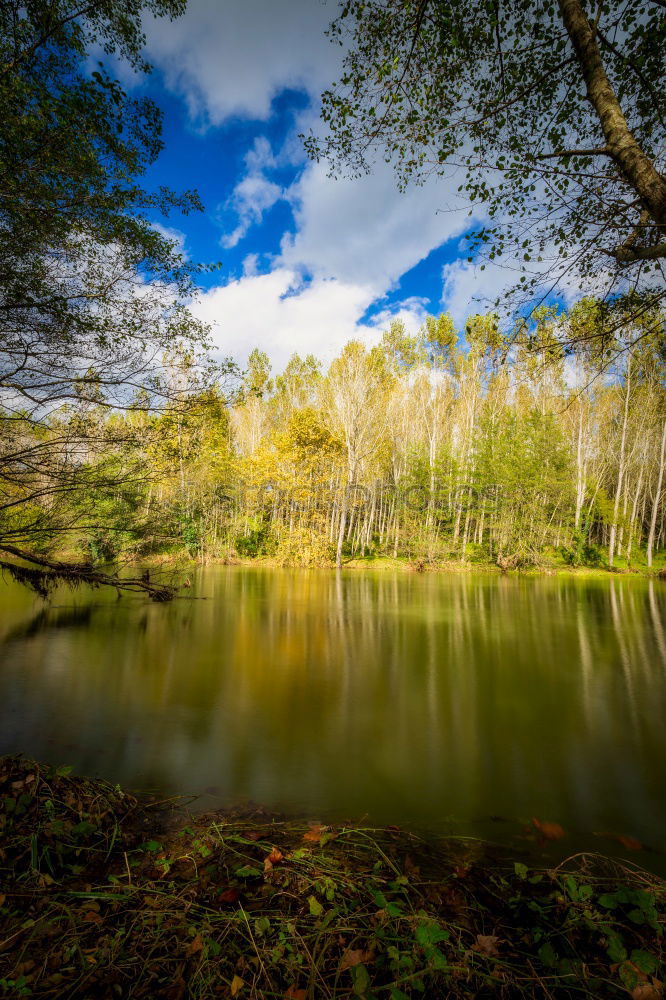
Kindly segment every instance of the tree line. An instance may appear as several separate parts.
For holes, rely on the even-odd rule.
[[[191,357],[179,353],[164,361],[171,404],[168,412],[152,412],[140,403],[121,411],[89,400],[63,407],[34,436],[29,447],[70,437],[72,424],[88,421],[87,439],[105,443],[87,456],[73,448],[62,460],[96,489],[39,498],[38,493],[6,515],[3,533],[45,552],[58,548],[60,531],[76,541],[79,555],[99,564],[121,558],[133,561],[160,553],[182,553],[199,560],[268,557],[283,565],[342,565],[357,557],[403,557],[420,567],[455,560],[498,564],[502,569],[544,565],[652,566],[655,553],[666,544],[666,412],[664,392],[663,316],[649,311],[638,326],[636,302],[612,305],[585,298],[568,311],[546,306],[505,334],[493,313],[472,315],[459,332],[449,315],[431,316],[413,336],[396,320],[373,348],[351,339],[326,369],[313,355],[292,357],[282,372],[273,374],[267,355],[254,349],[245,372],[232,386],[200,386]],[[584,329],[587,335],[570,349],[571,334]]]

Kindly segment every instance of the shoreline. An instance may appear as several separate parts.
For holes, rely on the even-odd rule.
[[[340,570],[413,573],[421,575],[465,575],[473,573],[497,577],[528,578],[562,577],[599,579],[634,578],[666,581],[666,567],[617,567],[613,568],[580,566],[574,567],[556,565],[539,567],[514,568],[503,570],[495,564],[455,560],[426,564],[410,561],[404,557],[361,557],[345,561]],[[193,570],[213,566],[290,570],[336,571],[335,565],[304,565],[286,564],[275,557],[265,556],[255,557],[219,556],[202,560],[179,553],[167,553],[146,558],[137,563],[126,563],[158,569],[183,566]]]
[[[582,996],[655,1000],[662,995],[666,882],[633,864],[595,854],[574,855],[555,867],[535,864],[534,858],[471,838],[425,838],[395,827],[373,828],[356,825],[329,825],[277,816],[259,808],[193,816],[168,804],[136,797],[103,780],[74,777],[66,767],[54,768],[16,755],[0,758],[0,988],[5,996],[158,998],[182,1000],[223,996],[248,1000],[314,1000],[319,997],[400,1000],[415,998]],[[557,824],[540,824],[544,839],[558,835]]]

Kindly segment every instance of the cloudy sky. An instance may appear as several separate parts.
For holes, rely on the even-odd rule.
[[[198,310],[212,325],[219,349],[243,364],[253,346],[265,349],[278,369],[295,350],[330,360],[353,335],[371,343],[398,314],[415,327],[426,313],[449,309],[461,325],[466,315],[488,306],[503,277],[467,265],[461,238],[471,225],[467,206],[456,197],[457,180],[437,180],[399,194],[391,168],[380,164],[371,176],[357,180],[328,178],[326,165],[307,161],[298,135],[319,128],[319,93],[337,77],[341,52],[323,34],[337,11],[337,0],[190,0],[187,15],[172,23],[163,20],[147,23],[148,51],[156,72],[143,87],[165,112],[165,148],[147,181],[198,190],[206,207],[204,215],[168,219],[191,259],[222,262],[221,269],[207,278]]]

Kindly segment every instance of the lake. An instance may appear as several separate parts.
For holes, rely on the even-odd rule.
[[[102,591],[58,592],[49,605],[7,582],[0,591],[0,753],[17,751],[159,794],[197,793],[196,809],[250,799],[274,809],[334,820],[368,818],[369,822],[501,837],[535,818],[560,823],[568,833],[566,850],[581,846],[612,849],[594,834],[610,833],[633,836],[659,850],[666,827],[666,583],[633,578],[511,577],[354,571],[298,571],[213,566],[192,576],[192,587],[168,605]],[[652,867],[665,867],[655,854]]]

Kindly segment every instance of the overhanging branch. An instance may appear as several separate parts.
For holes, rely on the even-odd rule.
[[[100,571],[85,563],[68,563],[52,560],[23,550],[8,544],[0,544],[0,551],[20,561],[16,562],[0,559],[0,569],[7,571],[14,580],[30,587],[43,597],[47,597],[53,588],[59,584],[65,584],[74,587],[84,584],[94,587],[109,586],[119,591],[140,592],[145,593],[157,602],[170,601],[175,595],[175,587],[151,583],[148,571],[141,577],[123,578]]]

